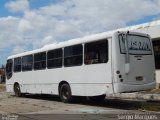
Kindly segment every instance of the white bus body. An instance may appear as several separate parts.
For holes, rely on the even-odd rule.
[[[66,42],[44,46],[43,48],[19,54],[8,57],[7,61],[6,70],[7,74],[6,87],[8,92],[15,92],[16,95],[19,96],[23,93],[50,94],[60,95],[63,102],[69,102],[72,96],[97,96],[116,93],[125,92],[139,91],[146,90],[154,88],[156,83],[155,78],[155,73],[154,56],[152,44],[151,40],[149,36],[145,34],[132,32],[114,32],[112,33],[105,33],[99,34],[77,39],[70,40]],[[53,66],[52,61],[54,64]]]
[[[142,33],[149,34],[152,40],[154,50],[155,60],[156,76],[157,89],[158,88],[160,88],[160,20],[158,20],[150,22],[137,25],[131,26],[125,28],[117,29],[119,31],[129,31],[127,30],[134,32],[138,32]]]

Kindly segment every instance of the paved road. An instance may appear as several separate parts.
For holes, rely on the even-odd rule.
[[[77,97],[73,103],[71,104],[67,104],[60,102],[59,97],[55,96],[47,95],[27,95],[24,97],[18,98],[5,92],[0,92],[0,115],[1,113],[0,119],[5,120],[36,120],[57,120],[61,119],[70,120],[126,120],[130,119],[131,120],[135,118],[135,119],[140,120],[158,120],[160,119],[159,114],[160,116],[160,112],[152,112],[146,111],[141,109],[144,102],[145,101],[139,101],[111,100],[107,100],[103,102],[92,102],[82,97]],[[151,119],[146,119],[144,118],[148,117]],[[138,116],[140,113],[141,117]]]

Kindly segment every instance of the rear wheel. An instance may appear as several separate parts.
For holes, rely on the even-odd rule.
[[[60,89],[59,94],[62,102],[67,103],[71,102],[72,100],[72,95],[71,90],[69,85],[65,83],[66,84],[62,84],[60,87]]]
[[[22,95],[21,92],[19,84],[15,84],[14,87],[14,92],[16,97],[20,97]]]

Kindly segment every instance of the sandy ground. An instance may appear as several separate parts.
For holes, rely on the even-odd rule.
[[[0,92],[5,91],[5,85],[4,84],[0,84]]]
[[[103,102],[92,102],[88,100],[84,97],[77,97],[74,102],[70,104],[66,104],[61,102],[58,96],[48,95],[27,95],[23,97],[15,97],[13,94],[5,92],[5,87],[2,85],[0,85],[1,90],[0,91],[0,113],[4,116],[0,116],[0,120],[6,115],[17,115],[20,119],[21,120],[26,120],[30,119],[30,120],[34,119],[39,120],[43,120],[47,119],[48,120],[53,118],[54,117],[58,119],[58,118],[62,117],[66,120],[64,115],[67,115],[67,118],[70,119],[76,118],[77,120],[80,119],[84,119],[85,116],[87,119],[98,120],[109,119],[113,120],[120,119],[119,117],[118,119],[118,115],[128,114],[132,115],[137,114],[146,114],[153,115],[157,114],[157,116],[160,115],[160,111],[149,111],[145,110],[143,106],[146,101],[136,101],[126,100],[128,101],[122,100],[106,100]],[[159,105],[159,102],[154,104]]]

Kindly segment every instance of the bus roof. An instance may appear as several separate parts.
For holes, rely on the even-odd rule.
[[[121,30],[125,31],[129,30],[130,31],[140,29],[147,28],[160,25],[160,20],[158,20],[156,21],[150,22],[137,25],[127,27],[118,29],[116,30],[121,31]]]
[[[127,28],[122,28],[106,32],[92,35],[79,38],[73,39],[66,41],[58,43],[54,43],[52,44],[46,45],[43,47],[39,49],[34,50],[22,53],[10,56],[7,58],[9,59],[17,57],[22,56],[33,54],[39,52],[47,51],[51,49],[54,49],[63,47],[71,45],[83,43],[91,41],[95,41],[99,39],[103,39],[111,37],[113,33],[115,33],[117,31],[134,31],[143,29],[151,27],[160,25],[160,20],[155,21],[151,22],[138,25],[126,27]]]
[[[53,49],[62,48],[68,46],[77,44],[84,43],[92,41],[94,41],[107,38],[111,37],[114,32],[117,32],[115,31],[109,31],[111,32],[106,32],[92,35],[79,38],[68,40],[63,42],[55,43],[43,46],[42,48],[36,49],[34,50],[21,53],[9,56],[7,59],[15,58],[17,57],[24,56],[40,52],[47,51]]]

